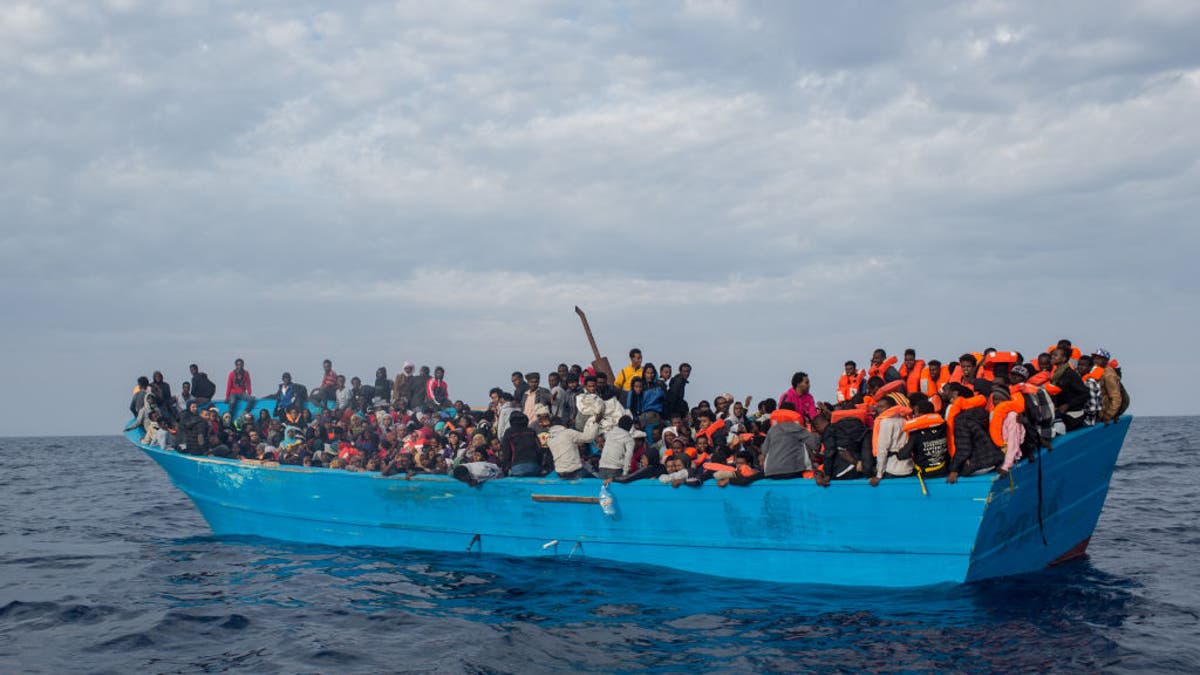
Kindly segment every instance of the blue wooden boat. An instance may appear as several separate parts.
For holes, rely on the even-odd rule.
[[[450,551],[476,551],[522,557],[568,556],[653,565],[722,577],[785,582],[888,587],[959,583],[1028,572],[1083,555],[1101,512],[1117,458],[1131,420],[1128,415],[1113,425],[1087,428],[1056,439],[1053,452],[1042,451],[1037,463],[1021,462],[1007,480],[988,475],[961,479],[954,485],[930,478],[926,495],[916,478],[886,480],[873,489],[865,480],[837,481],[823,489],[810,480],[760,481],[748,487],[719,487],[710,481],[698,488],[675,488],[650,480],[610,485],[617,512],[608,516],[599,505],[599,479],[503,478],[472,487],[446,476],[384,477],[376,473],[260,464],[186,455],[141,445],[137,430],[126,436],[159,464],[202,513],[216,535],[245,535],[338,546],[396,547]]]

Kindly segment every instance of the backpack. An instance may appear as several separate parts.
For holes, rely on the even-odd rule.
[[[1050,447],[1050,440],[1053,436],[1053,429],[1055,414],[1053,400],[1045,389],[1039,387],[1035,393],[1025,394],[1025,410],[1023,416],[1026,421],[1027,426],[1032,428],[1033,435],[1037,437],[1037,444],[1034,449],[1041,447]],[[1030,435],[1027,428],[1027,443]],[[1026,452],[1023,446],[1021,451]]]
[[[1118,418],[1126,412],[1130,404],[1130,398],[1128,393],[1122,382],[1120,386],[1121,401],[1116,416]]]

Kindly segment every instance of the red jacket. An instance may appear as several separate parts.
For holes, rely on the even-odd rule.
[[[235,394],[243,394],[248,396],[252,395],[251,379],[248,371],[243,369],[240,384],[235,377],[236,369],[230,372],[227,379],[226,394],[226,399]]]

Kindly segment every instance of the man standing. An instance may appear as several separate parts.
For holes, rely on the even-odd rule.
[[[202,408],[210,403],[215,396],[216,391],[215,384],[208,377],[206,373],[200,371],[196,364],[191,364],[189,367],[192,377],[191,384],[191,389],[192,395],[199,406]]]
[[[817,413],[814,399],[809,390],[810,386],[809,376],[803,372],[795,372],[791,379],[791,388],[780,395],[779,400],[780,405],[786,402],[791,403],[796,411],[802,414],[807,421],[811,421]]]
[[[598,478],[609,480],[627,473],[632,460],[634,448],[636,444],[630,432],[633,426],[633,418],[626,415],[621,417],[616,426],[607,432],[605,436],[605,442],[598,467]]]
[[[332,368],[332,361],[326,358],[323,362],[323,373],[319,388],[322,406],[328,408],[329,402],[334,402],[336,407],[338,380],[339,376]]]
[[[666,398],[665,411],[668,416],[680,415],[686,417],[689,411],[688,405],[685,399],[685,388],[688,383],[692,367],[687,362],[679,364],[679,372],[670,379]]]
[[[630,363],[617,374],[613,383],[615,387],[627,392],[631,390],[632,386],[632,379],[642,375],[643,354],[639,348],[632,348],[629,353]]]
[[[244,401],[246,405],[246,411],[251,411],[256,403],[252,393],[252,387],[250,375],[245,369],[243,359],[239,358],[235,360],[235,367],[228,375],[225,401],[228,405],[230,414],[236,419],[236,408],[239,401]]]
[[[531,372],[526,374],[524,379],[527,384],[527,388],[523,395],[522,404],[522,409],[528,419],[532,420],[536,418],[535,408],[539,405],[544,405],[549,409],[551,401],[551,395],[549,390],[540,386],[540,374],[536,372]]]

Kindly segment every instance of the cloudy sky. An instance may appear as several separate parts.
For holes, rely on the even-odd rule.
[[[843,359],[866,360],[875,345],[943,359],[991,345],[1033,352],[1062,337],[1111,350],[1123,363],[1137,414],[1196,414],[1191,385],[1200,371],[1178,348],[1197,343],[1200,186],[1200,4],[1184,1],[795,3],[279,2],[0,1],[0,349],[8,376],[0,394],[0,436],[118,432],[135,377],[161,368],[176,388],[194,360],[222,384],[235,356],[245,357],[259,393],[267,393],[284,369],[315,386],[323,357],[364,378],[408,360],[446,367],[452,395],[475,403],[511,372],[591,359],[572,306],[587,308],[602,349],[617,362],[636,344],[650,361],[694,364],[693,394],[779,395],[794,370],[811,372],[818,395],[830,396]]]

